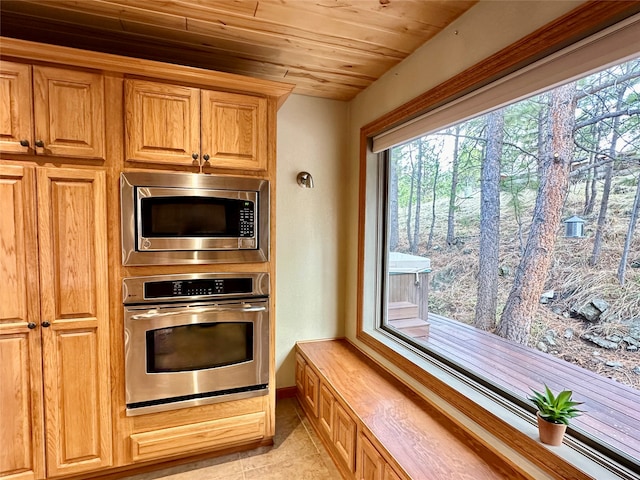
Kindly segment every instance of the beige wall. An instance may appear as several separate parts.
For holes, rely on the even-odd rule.
[[[343,269],[345,250],[342,239],[344,211],[342,199],[347,188],[344,173],[347,133],[347,103],[293,94],[278,111],[277,171],[276,272],[276,387],[280,388],[294,385],[295,362],[293,348],[297,340],[344,336],[344,280]],[[314,189],[303,189],[296,184],[296,176],[299,171],[307,171],[312,174],[315,184]]]

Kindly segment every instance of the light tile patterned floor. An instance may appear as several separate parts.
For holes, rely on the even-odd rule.
[[[224,456],[157,471],[126,477],[126,480],[295,480],[338,480],[342,478],[325,449],[305,417],[296,399],[289,398],[278,401],[276,409],[276,432],[273,446]]]

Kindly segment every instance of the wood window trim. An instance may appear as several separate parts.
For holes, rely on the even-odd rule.
[[[477,403],[463,395],[454,388],[427,372],[368,333],[364,328],[365,274],[365,216],[367,205],[367,164],[378,157],[371,150],[372,138],[376,135],[447,103],[612,25],[639,12],[640,3],[627,1],[594,2],[585,3],[439,85],[433,88],[362,127],[360,131],[359,167],[360,171],[359,184],[358,264],[357,276],[356,339],[413,378],[465,415],[473,419],[483,428],[546,470],[570,478],[589,478],[585,473],[558,456],[549,454],[549,450]]]

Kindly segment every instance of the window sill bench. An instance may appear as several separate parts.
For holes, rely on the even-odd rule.
[[[530,478],[477,440],[344,339],[297,343],[296,384],[299,398],[305,412],[345,478],[381,480],[412,479],[472,479],[477,480]]]

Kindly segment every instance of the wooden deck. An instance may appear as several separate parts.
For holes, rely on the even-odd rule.
[[[574,393],[574,399],[585,402],[580,408],[586,413],[572,421],[574,425],[640,462],[640,391],[545,353],[512,342],[462,323],[429,312],[428,316],[430,325],[428,336],[412,336],[443,356],[476,373],[508,390],[526,397],[530,394],[531,388],[540,389],[545,383],[553,389],[571,389]]]

